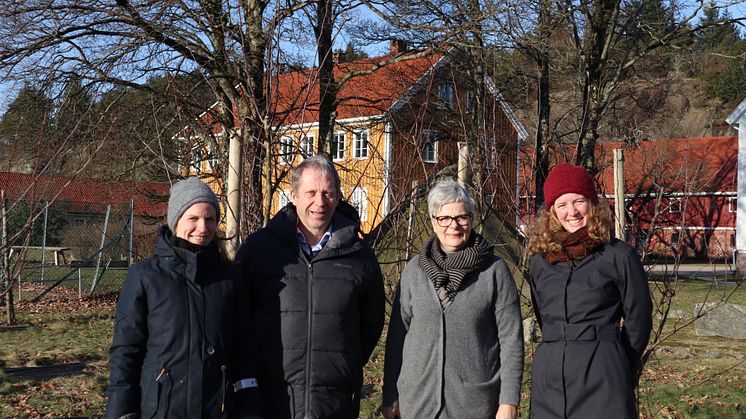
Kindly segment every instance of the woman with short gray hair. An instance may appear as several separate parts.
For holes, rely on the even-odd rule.
[[[516,419],[519,401],[523,364],[522,327],[518,294],[513,278],[505,262],[493,253],[493,247],[484,237],[473,231],[474,203],[468,190],[452,179],[437,182],[428,195],[428,209],[434,233],[425,243],[421,253],[408,262],[401,276],[393,305],[386,345],[382,412],[387,419],[423,417]]]

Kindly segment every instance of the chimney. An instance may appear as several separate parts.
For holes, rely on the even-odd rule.
[[[333,63],[337,64],[344,63],[345,61],[345,53],[342,51],[335,51],[337,52],[333,52]]]
[[[390,42],[390,54],[397,54],[402,53],[407,51],[407,41],[398,39],[391,39]]]

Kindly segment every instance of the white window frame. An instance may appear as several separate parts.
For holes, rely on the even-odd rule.
[[[315,143],[315,135],[311,134],[306,134],[301,137],[300,146],[300,151],[302,159],[305,159],[314,155]]]
[[[279,189],[278,192],[278,211],[285,207],[287,204],[291,202],[290,194],[290,190],[288,189]]]
[[[455,86],[451,83],[443,83],[438,85],[437,89],[437,93],[438,97],[449,109],[453,109],[453,107],[455,100]]]
[[[200,144],[196,142],[191,148],[191,157],[190,172],[198,174],[202,172],[203,154],[203,150]]]
[[[368,192],[367,188],[363,187],[357,187],[352,190],[349,201],[350,205],[354,207],[357,211],[360,217],[360,221],[364,223],[367,219],[368,199]]]
[[[83,217],[74,217],[72,223],[74,227],[82,227],[86,225],[86,219]]]
[[[737,197],[729,197],[728,200],[728,209],[729,213],[736,213],[738,208]]]
[[[434,130],[423,130],[421,134],[420,143],[420,151],[421,157],[423,162],[428,163],[437,163],[437,159],[438,157],[437,152],[438,132]]]
[[[290,164],[293,162],[294,158],[293,150],[294,146],[294,141],[292,137],[288,136],[280,136],[280,162],[283,164]]]
[[[346,132],[342,131],[334,132],[333,138],[334,144],[332,145],[333,153],[333,161],[341,161],[345,159],[346,143]]]
[[[211,170],[214,170],[219,165],[219,161],[218,154],[216,148],[214,144],[208,144],[208,154],[207,158],[208,166]]]
[[[353,158],[356,160],[363,160],[368,159],[369,153],[369,146],[370,136],[368,128],[363,130],[357,130],[353,132]],[[363,139],[362,137],[366,137]]]

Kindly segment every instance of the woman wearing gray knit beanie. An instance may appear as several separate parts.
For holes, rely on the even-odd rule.
[[[173,418],[207,418],[248,417],[258,412],[258,389],[248,351],[247,333],[241,328],[248,320],[247,300],[235,269],[221,254],[215,240],[220,214],[219,200],[208,185],[193,177],[178,182],[172,186],[168,206],[167,223],[159,231],[155,250],[152,256],[130,268],[116,308],[114,337],[110,353],[110,379],[106,418],[168,417]]]
[[[474,202],[468,191],[453,179],[437,182],[428,195],[428,208],[434,233],[422,248],[421,253],[408,262],[401,276],[392,309],[386,344],[382,408],[385,418],[482,418],[517,419],[523,364],[522,325],[517,288],[504,260],[494,255],[492,246],[484,237],[473,231]]]

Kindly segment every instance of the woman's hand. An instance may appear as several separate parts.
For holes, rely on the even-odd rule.
[[[389,419],[400,418],[399,407],[386,407],[382,408],[382,413],[384,417],[384,418]]]
[[[495,417],[497,419],[518,419],[518,408],[516,405],[508,404],[500,404],[497,413]]]

